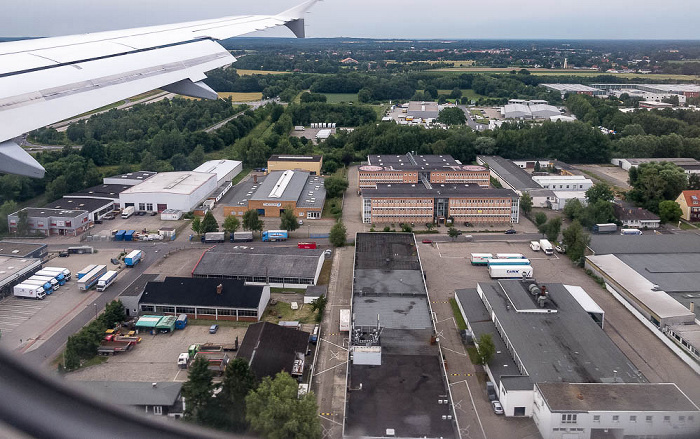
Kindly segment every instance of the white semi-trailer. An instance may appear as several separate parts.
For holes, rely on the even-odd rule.
[[[532,266],[526,265],[489,265],[488,269],[490,277],[493,279],[521,279],[525,277],[533,277],[533,270]]]
[[[44,300],[46,293],[43,286],[22,284],[13,286],[13,290],[14,296],[19,297],[28,298],[32,298],[40,300]]]

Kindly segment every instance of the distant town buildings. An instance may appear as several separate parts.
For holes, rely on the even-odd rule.
[[[700,174],[700,161],[693,158],[612,158],[611,163],[622,168],[624,170],[629,171],[629,169],[636,167],[644,163],[657,162],[670,162],[682,168],[687,175],[694,174]]]

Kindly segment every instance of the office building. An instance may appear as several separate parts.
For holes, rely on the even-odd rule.
[[[41,234],[47,236],[57,235],[76,236],[86,231],[90,223],[88,210],[72,210],[45,208],[35,208],[29,207],[8,215],[8,227],[10,233],[17,233],[19,224],[20,212],[26,212],[27,216],[27,229],[29,233]]]

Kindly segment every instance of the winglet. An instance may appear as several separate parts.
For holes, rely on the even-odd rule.
[[[18,144],[11,140],[10,141],[0,142],[0,173],[14,174],[27,176],[35,178],[43,178],[45,173],[44,168],[29,154]]]
[[[275,16],[285,22],[285,26],[289,28],[294,33],[297,38],[305,38],[304,15],[313,5],[320,0],[310,0],[280,13]]]

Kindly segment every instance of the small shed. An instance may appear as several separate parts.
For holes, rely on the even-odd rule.
[[[133,241],[134,239],[135,230],[129,230],[125,232],[123,236],[124,236],[123,240],[126,241]]]
[[[161,220],[167,221],[165,220],[174,221],[179,220],[182,216],[182,211],[174,209],[167,209],[161,212]]]
[[[151,331],[155,330],[158,323],[161,320],[162,316],[150,315],[145,315],[140,317],[135,325],[136,330]]]
[[[177,317],[171,315],[162,317],[156,325],[156,330],[161,333],[166,333],[175,331],[175,326],[177,319]]]
[[[304,304],[310,304],[315,300],[327,294],[327,287],[324,285],[319,285],[315,286],[311,285],[307,287],[304,296]]]
[[[123,241],[124,239],[124,235],[126,232],[126,230],[119,230],[115,235],[115,241]]]
[[[174,240],[176,237],[176,228],[164,227],[159,229],[159,234],[166,240]]]

